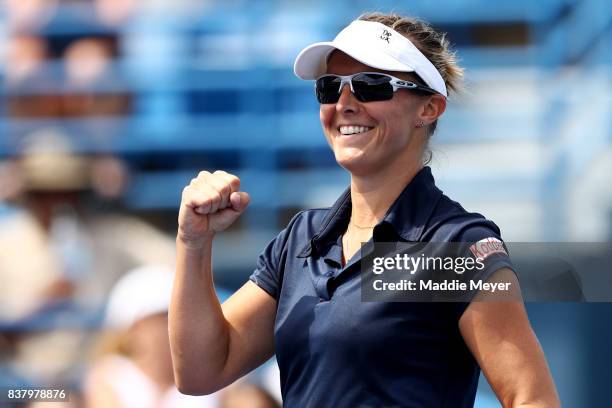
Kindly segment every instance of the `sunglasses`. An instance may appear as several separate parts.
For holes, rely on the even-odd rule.
[[[343,88],[346,83],[348,83],[351,91],[359,101],[364,102],[384,101],[392,99],[395,92],[399,89],[410,89],[430,94],[438,93],[431,88],[397,78],[393,76],[381,73],[373,72],[362,72],[351,75],[343,76],[331,74],[324,75],[316,79],[315,87],[317,100],[322,104],[328,104],[337,103]]]

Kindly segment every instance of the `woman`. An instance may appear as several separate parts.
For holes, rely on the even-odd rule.
[[[168,321],[167,313],[173,276],[172,271],[165,266],[145,265],[132,270],[121,277],[111,291],[105,316],[105,324],[107,329],[102,346],[104,352],[97,357],[88,371],[84,383],[84,394],[85,406],[91,408],[171,407],[180,408],[200,407],[219,407],[217,395],[198,397],[182,395],[175,387],[167,333]]]
[[[377,406],[460,407],[473,406],[480,366],[504,406],[559,406],[558,398],[540,346],[531,329],[521,300],[510,300],[521,294],[507,254],[501,249],[483,259],[485,266],[477,278],[510,283],[509,301],[441,303],[360,302],[360,246],[362,242],[470,242],[473,254],[485,243],[501,243],[498,227],[478,214],[469,213],[436,188],[430,169],[424,166],[428,142],[446,106],[447,89],[456,90],[461,74],[445,38],[423,22],[395,15],[366,14],[345,28],[331,43],[318,43],[304,49],[296,59],[294,71],[301,79],[315,79],[322,128],[339,164],[351,173],[351,186],[331,208],[304,211],[296,215],[260,256],[250,280],[221,306],[214,296],[211,271],[211,248],[214,235],[230,226],[250,202],[237,177],[221,171],[200,173],[184,190],[179,215],[177,272],[174,284],[169,323],[172,354],[177,385],[182,392],[197,394],[215,392],[276,354],[280,369],[283,398],[286,406]],[[482,292],[477,295],[485,299],[490,295]]]

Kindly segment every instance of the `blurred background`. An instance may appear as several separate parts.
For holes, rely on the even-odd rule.
[[[612,3],[606,0],[481,0],[409,1],[135,0],[0,0],[0,359],[0,386],[66,385],[74,392],[70,406],[128,406],[125,383],[167,406],[274,406],[279,401],[273,362],[233,389],[210,398],[187,399],[172,394],[167,367],[150,359],[168,346],[147,342],[164,321],[165,293],[142,289],[155,284],[152,278],[128,286],[124,311],[143,306],[119,326],[112,324],[111,301],[121,279],[150,270],[172,272],[177,212],[182,188],[201,170],[223,169],[239,176],[253,200],[248,212],[215,242],[215,280],[221,300],[245,282],[254,267],[257,255],[299,209],[331,205],[348,183],[348,175],[337,166],[321,132],[312,83],[298,80],[292,73],[293,60],[301,48],[314,41],[330,40],[349,22],[364,11],[393,11],[422,18],[448,33],[466,70],[466,92],[451,100],[432,141],[434,174],[443,191],[469,210],[485,214],[499,225],[506,242],[610,242],[612,238],[612,80]],[[612,361],[612,303],[528,303],[529,316],[547,355],[564,407],[612,407],[609,389]],[[476,405],[482,408],[500,406],[482,379]]]

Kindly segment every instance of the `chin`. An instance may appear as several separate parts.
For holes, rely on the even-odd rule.
[[[360,174],[367,173],[372,169],[372,165],[366,158],[361,155],[336,155],[336,160],[339,165],[348,171],[352,174]]]

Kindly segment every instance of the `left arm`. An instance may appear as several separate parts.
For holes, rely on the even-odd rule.
[[[496,272],[488,282],[511,282],[511,290],[503,295],[504,299],[500,300],[500,295],[480,292],[467,308],[459,320],[459,329],[465,341],[504,408],[513,407],[560,407],[559,399],[541,347],[531,327],[521,298],[518,280],[510,269],[505,268]],[[496,296],[495,300],[486,297]]]

